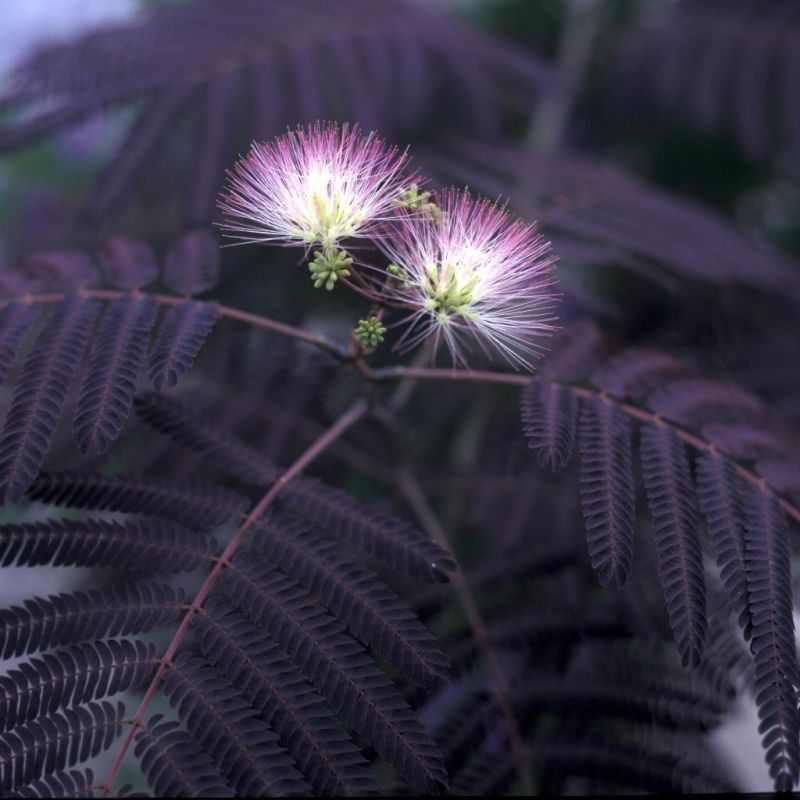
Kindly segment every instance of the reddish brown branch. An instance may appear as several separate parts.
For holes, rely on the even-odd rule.
[[[282,322],[230,306],[219,305],[221,317],[235,320],[264,329],[319,347],[340,360],[346,360],[349,356],[344,349],[322,337]],[[16,299],[22,302],[32,304],[52,304],[62,301],[68,294],[60,292],[58,293],[21,295]],[[79,289],[77,293],[86,297],[92,297],[104,300],[115,300],[128,296],[132,293],[118,290]],[[190,298],[171,295],[145,293],[155,302],[164,306],[176,306],[188,302]],[[0,302],[0,308],[13,301],[8,299]]]
[[[194,598],[159,662],[159,666],[131,723],[130,729],[103,784],[103,797],[108,796],[127,752],[132,744],[137,730],[142,724],[144,716],[158,689],[164,675],[189,629],[194,614],[201,608],[225,567],[231,560],[251,528],[267,510],[285,486],[296,477],[332,444],[364,416],[367,406],[361,401],[352,406],[305,451],[277,480],[250,512],[229,542]]]
[[[772,492],[787,515],[800,525],[800,508],[774,492],[764,479],[744,466],[720,451],[714,444],[666,419],[658,414],[622,401],[598,391],[567,384],[559,384],[579,398],[588,400],[602,397],[605,401],[614,403],[628,416],[641,422],[659,425],[667,424],[674,429],[678,438],[698,452],[708,453],[729,460],[741,477],[748,483],[763,491]],[[520,386],[524,386],[533,380],[540,380],[535,376],[511,373],[487,371],[474,371],[450,369],[400,366],[368,371],[367,376],[374,381],[400,379],[406,377],[421,380],[458,380]]]

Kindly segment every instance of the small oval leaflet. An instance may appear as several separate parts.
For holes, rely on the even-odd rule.
[[[131,237],[118,235],[107,238],[97,252],[97,257],[107,278],[115,287],[125,290],[138,289],[156,280],[159,270],[157,260],[150,246],[142,240]]]
[[[207,229],[197,229],[186,233],[170,247],[165,260],[165,272],[164,279],[167,286],[177,293],[185,295],[195,295],[209,290],[215,286],[219,278],[220,264],[219,248],[215,238]]]

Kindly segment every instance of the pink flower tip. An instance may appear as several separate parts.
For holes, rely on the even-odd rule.
[[[398,199],[410,181],[405,172],[409,160],[407,154],[389,146],[373,132],[366,135],[355,125],[317,122],[288,132],[267,143],[254,143],[249,153],[229,173],[229,182],[218,204],[226,217],[223,228],[242,242],[257,243],[275,242],[332,249],[343,239],[374,235],[379,224],[395,218],[398,212]]]
[[[534,225],[515,218],[506,208],[484,199],[474,199],[468,192],[449,189],[437,196],[438,215],[409,214],[377,243],[392,263],[387,281],[380,294],[387,302],[410,309],[409,326],[400,342],[406,350],[432,337],[435,348],[443,340],[456,363],[465,364],[464,347],[470,341],[475,341],[487,354],[497,353],[515,367],[531,368],[531,359],[545,351],[540,341],[554,330],[556,296],[552,291],[554,257],[546,240],[538,234]]]

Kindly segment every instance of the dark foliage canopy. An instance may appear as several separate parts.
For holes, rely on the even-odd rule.
[[[59,240],[23,223],[8,242],[38,243],[0,264],[0,585],[35,581],[0,610],[0,793],[5,797],[478,795],[737,792],[741,780],[708,744],[737,701],[752,698],[771,782],[788,792],[800,781],[800,663],[795,642],[792,564],[800,521],[798,261],[790,249],[754,236],[729,215],[624,168],[591,124],[593,113],[623,125],[629,93],[705,129],[728,132],[760,168],[791,175],[800,154],[798,8],[791,2],[677,2],[648,20],[635,1],[625,19],[583,32],[600,53],[613,53],[613,88],[597,101],[573,39],[576,9],[559,11],[553,58],[414,0],[198,0],[157,5],[135,20],[35,50],[18,66],[0,99],[0,151],[8,159],[87,120],[119,113],[116,151],[98,154],[99,167]],[[355,121],[399,145],[412,141],[415,163],[437,187],[454,181],[503,202],[538,225],[559,257],[559,327],[536,370],[499,371],[477,347],[467,353],[470,369],[437,367],[432,356],[395,356],[399,320],[386,310],[386,343],[372,351],[347,334],[366,309],[298,296],[291,257],[276,248],[225,248],[212,223],[224,171],[247,146],[296,124],[325,118]],[[562,120],[555,145],[536,138],[547,115]],[[365,244],[358,258],[380,258]]]

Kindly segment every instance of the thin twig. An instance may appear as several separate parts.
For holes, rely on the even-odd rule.
[[[267,510],[286,485],[296,477],[332,444],[363,417],[367,409],[365,401],[359,401],[346,412],[311,445],[277,480],[250,512],[231,539],[194,598],[162,657],[156,672],[131,723],[131,727],[115,760],[103,784],[103,797],[108,796],[127,752],[167,669],[189,629],[194,615],[202,606],[226,566],[231,560],[251,528]]]
[[[417,379],[422,380],[462,380],[506,385],[523,386],[533,380],[540,380],[536,375],[476,370],[433,368],[417,366],[396,366],[372,369],[359,357],[353,358],[346,349],[321,337],[290,325],[230,306],[219,306],[222,316],[271,331],[318,347],[343,362],[352,363],[367,381],[377,383],[389,380]],[[695,450],[726,458],[745,481],[763,491],[772,491],[783,510],[800,525],[800,508],[775,493],[764,479],[718,450],[713,444],[670,422],[678,437]],[[622,412],[634,419],[651,424],[662,424],[666,421],[659,415],[586,388],[563,384],[565,388],[581,399],[595,399],[602,396],[606,401],[616,403]],[[15,298],[20,302],[47,304],[59,302],[67,297],[66,293],[26,295]],[[83,289],[78,292],[84,296],[110,300],[131,296],[132,293],[118,290],[95,290]],[[155,301],[166,306],[175,306],[187,302],[187,298],[160,294],[146,294]],[[14,300],[0,300],[0,309]]]
[[[275,320],[231,306],[219,305],[221,316],[261,328],[316,346],[342,361],[348,360],[348,355],[345,349],[323,337]],[[115,300],[133,296],[146,296],[163,306],[178,306],[190,301],[189,297],[151,293],[142,293],[118,290],[79,289],[76,293],[84,297],[92,297],[105,300]],[[60,302],[68,297],[68,293],[60,292],[56,293],[22,295],[14,299],[27,304],[51,304]],[[0,309],[14,301],[7,299],[0,302]]]
[[[450,582],[463,608],[477,645],[485,659],[494,688],[495,697],[506,722],[510,744],[525,796],[532,796],[535,792],[535,786],[523,737],[508,696],[508,685],[490,639],[489,634],[464,572],[457,571],[450,574]],[[403,466],[397,473],[398,486],[417,516],[424,529],[445,549],[452,551],[446,532],[436,516],[413,473]]]

